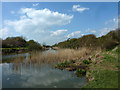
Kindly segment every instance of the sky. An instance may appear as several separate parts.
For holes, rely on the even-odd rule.
[[[0,26],[0,33],[1,31],[0,38],[6,39],[5,38],[7,37],[22,36],[26,38],[27,40],[31,40],[32,39],[42,44],[45,43],[48,45],[52,45],[59,42],[66,40],[69,38],[78,38],[84,35],[90,34],[94,34],[98,37],[99,37],[108,33],[109,31],[114,30],[118,27],[117,22],[118,24],[118,3],[116,2],[68,2],[3,2],[2,5],[2,26]]]

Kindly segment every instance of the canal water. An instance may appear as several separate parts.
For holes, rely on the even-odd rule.
[[[2,70],[2,74],[1,73],[0,75],[2,75],[2,84],[2,88],[80,88],[85,85],[87,81],[85,77],[75,77],[77,76],[73,73],[75,72],[71,72],[64,70],[60,70],[55,68],[48,64],[40,64],[24,63],[20,63],[16,64],[12,63],[1,63],[0,66],[0,70]],[[9,55],[3,56],[2,60],[6,60],[7,59],[11,60],[11,58],[18,58],[22,56],[24,57],[24,60],[28,59],[30,54],[28,53],[22,53],[24,54]]]

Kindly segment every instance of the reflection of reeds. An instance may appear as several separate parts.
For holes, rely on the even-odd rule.
[[[16,65],[20,63],[31,64],[35,64],[50,63],[55,63],[62,62],[66,61],[75,60],[79,62],[79,61],[87,59],[92,55],[93,55],[93,54],[98,52],[98,50],[95,50],[86,48],[82,48],[78,50],[70,49],[62,49],[58,50],[55,52],[40,52],[36,51],[38,52],[33,52],[30,57],[29,57],[26,61],[24,57],[17,58],[12,62],[16,64]]]
[[[19,57],[12,60],[13,63],[20,63],[24,61],[24,57],[22,56]]]
[[[44,64],[50,64],[48,63],[53,64],[62,62],[74,60],[76,62],[75,65],[79,65],[83,60],[86,60],[90,57],[96,54],[96,53],[100,53],[98,52],[102,50],[95,50],[86,48],[82,48],[78,50],[70,49],[60,49],[54,52],[37,52],[39,51],[35,52],[32,52],[28,59],[23,58],[25,57],[20,57],[13,60],[11,63],[13,63],[13,70],[18,71],[20,70],[22,66],[21,65],[25,66],[26,67],[31,67],[31,65],[33,66],[39,64],[37,65]]]
[[[51,53],[47,52],[46,54],[41,52],[39,53],[40,52],[33,53],[29,61],[32,63],[47,63],[60,62],[72,60],[80,60],[86,58],[92,54],[93,52],[93,50],[86,48],[81,48],[80,50],[68,49],[61,49],[55,52],[56,53]]]

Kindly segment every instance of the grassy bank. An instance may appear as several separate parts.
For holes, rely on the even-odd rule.
[[[28,52],[28,48],[0,48],[1,52],[2,50],[2,55],[12,54],[21,53]]]
[[[83,87],[86,88],[118,88],[118,71],[106,70],[95,70],[92,72],[91,73],[94,78],[94,80],[89,82],[88,84]]]
[[[92,54],[86,55],[86,58],[82,59],[84,56],[75,61],[69,62],[71,61],[65,61],[56,65],[55,67],[61,69],[65,69],[69,71],[75,71],[75,74],[79,77],[83,76],[81,75],[86,75],[86,77],[88,81],[88,83],[82,88],[118,88],[118,73],[120,70],[120,64],[118,62],[118,54],[120,54],[120,52],[118,51],[120,51],[118,47],[114,49],[109,51],[101,51],[95,50],[97,51],[92,51]]]
[[[118,71],[103,70],[102,70],[96,70],[91,73],[94,78],[94,80],[89,82],[88,84],[83,87],[86,88],[118,88]]]
[[[102,59],[102,62],[98,64],[91,64],[90,67],[89,71],[87,73],[87,77],[90,77],[94,79],[92,80],[91,80],[82,88],[118,88],[118,75],[119,77],[118,73],[120,72],[120,64],[118,62],[118,54],[120,54],[118,51],[118,49],[114,51],[108,51],[101,54],[105,57]]]
[[[81,75],[86,75],[88,82],[83,88],[118,88],[118,73],[120,70],[120,66],[118,62],[118,54],[120,54],[120,52],[119,48],[116,48],[112,50],[108,51],[102,51],[99,49],[94,50],[87,48],[81,48],[80,50],[68,49],[61,49],[51,53],[52,52],[43,53],[45,52],[34,52],[28,61],[28,63],[30,62],[34,64],[49,63],[47,64],[51,63],[55,65],[55,66],[53,67],[58,68],[62,70],[65,69],[69,71],[75,71],[75,74],[79,77],[81,77]],[[20,60],[22,61],[22,59],[21,59],[19,60],[15,60],[16,63],[20,62]]]

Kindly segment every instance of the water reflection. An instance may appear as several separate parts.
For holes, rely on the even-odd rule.
[[[3,61],[6,60],[7,60],[10,62],[8,63],[3,62],[5,63],[0,64],[0,68],[2,71],[2,87],[5,88],[79,88],[83,86],[86,82],[86,78],[84,77],[79,78],[75,76],[74,72],[70,72],[65,70],[61,70],[53,68],[51,64],[40,64],[36,63],[34,64],[30,62],[26,61],[30,59],[30,55],[29,53],[25,53],[23,54],[11,55],[3,56]],[[8,60],[10,59],[17,58],[17,60],[20,60],[22,55],[23,59],[23,61],[22,62],[12,63]],[[51,53],[49,52],[55,53],[55,51],[49,51],[49,50],[47,51],[42,53]]]
[[[86,82],[86,81],[85,77],[79,78],[74,75],[74,72],[69,72],[64,70],[62,71],[58,69],[56,69],[52,67],[51,66],[46,64],[42,65],[31,65],[33,64],[29,65],[23,64],[22,63],[17,66],[13,65],[15,64],[9,63],[10,64],[4,63],[2,66],[1,64],[3,72],[2,74],[3,76],[2,80],[3,78],[3,88],[10,88],[21,87],[28,88],[26,87],[33,88],[49,88],[47,87],[52,88],[70,88],[70,87],[72,88],[79,87],[83,86]]]
[[[0,56],[1,58],[2,56],[2,60],[11,59],[15,58],[24,57],[26,59],[28,59],[30,55],[29,53],[23,53],[19,54],[7,55]]]

